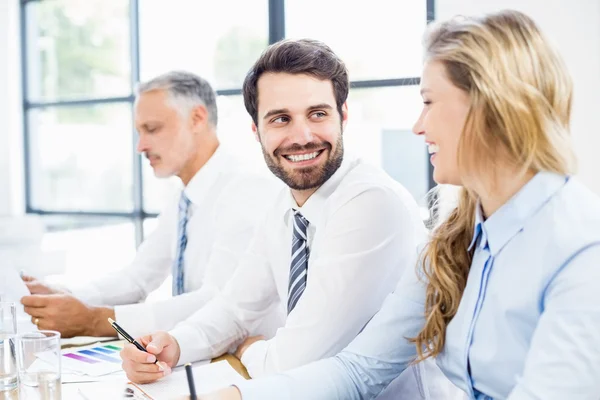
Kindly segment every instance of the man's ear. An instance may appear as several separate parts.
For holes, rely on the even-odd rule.
[[[260,138],[257,126],[256,125],[253,121],[252,124],[251,128],[257,142],[260,142]]]
[[[209,119],[209,115],[208,111],[206,107],[202,105],[198,105],[192,109],[191,116],[191,122],[193,131],[199,130],[196,128],[201,128],[208,124]]]
[[[348,118],[348,109],[347,102],[344,102],[343,106],[342,107],[342,116],[341,114],[342,122],[342,126],[344,130],[346,127],[347,122]]]

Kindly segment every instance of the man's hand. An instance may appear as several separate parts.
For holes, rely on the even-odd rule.
[[[43,283],[43,282],[32,276],[22,274],[21,278],[25,283],[31,294],[51,294],[70,293],[65,290],[58,287]]]
[[[147,352],[143,352],[130,343],[126,344],[120,354],[123,361],[122,366],[129,380],[136,383],[149,383],[157,380],[171,373],[171,368],[177,365],[180,355],[180,348],[178,343],[174,337],[165,332],[160,332],[142,337],[137,340],[142,346],[146,348]],[[154,364],[157,359],[158,363]]]
[[[244,342],[238,346],[238,347],[234,355],[239,359],[241,360],[242,356],[247,349],[249,347],[254,343],[261,340],[265,340],[265,336],[254,336],[246,338]]]
[[[61,332],[61,337],[66,338],[77,336],[116,336],[116,332],[111,327],[107,321],[108,317],[115,318],[114,312],[111,308],[103,307],[91,307],[69,294],[51,294],[49,295],[37,295],[25,296],[21,298],[21,302],[24,306],[25,312],[31,316],[32,321],[39,329],[48,330],[55,330]]]

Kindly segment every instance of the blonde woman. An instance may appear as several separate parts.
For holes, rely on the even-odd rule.
[[[278,376],[251,382],[216,394],[213,398],[249,399],[354,399],[375,397],[412,362],[434,357],[445,374],[472,399],[548,400],[599,399],[600,392],[600,200],[571,176],[575,164],[568,133],[571,108],[571,81],[563,63],[531,19],[518,12],[506,11],[477,18],[459,18],[434,26],[425,39],[426,60],[421,81],[424,109],[413,130],[428,143],[436,182],[463,186],[459,206],[434,230],[416,274],[408,274],[363,332],[339,355]]]

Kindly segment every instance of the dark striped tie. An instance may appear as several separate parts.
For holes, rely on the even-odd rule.
[[[292,311],[300,298],[306,287],[309,252],[307,240],[307,230],[309,223],[298,211],[294,210],[292,251],[290,275],[288,291],[288,314]]]
[[[173,266],[172,295],[176,296],[184,293],[185,290],[184,285],[184,254],[187,244],[187,225],[189,217],[188,213],[190,204],[190,200],[185,195],[182,191],[179,203],[178,228],[178,238],[175,258]]]

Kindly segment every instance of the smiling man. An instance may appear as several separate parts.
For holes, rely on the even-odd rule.
[[[357,159],[344,159],[343,134],[348,118],[347,98],[349,86],[347,70],[342,61],[324,44],[310,40],[285,41],[269,46],[245,78],[243,93],[246,108],[253,120],[253,132],[260,143],[268,168],[289,187],[280,193],[250,246],[242,264],[221,294],[168,333],[162,332],[140,338],[150,355],[128,345],[121,354],[128,377],[135,382],[150,382],[168,374],[172,367],[191,361],[213,358],[234,349],[252,377],[284,371],[337,353],[351,341],[379,309],[385,297],[392,291],[403,271],[413,273],[417,254],[416,250],[425,233],[416,202],[404,188],[378,168]],[[249,336],[269,311],[279,314],[280,326],[274,336]]]
[[[147,158],[156,176],[160,178],[175,176],[180,180],[180,187],[159,216],[156,229],[141,245],[132,264],[123,269],[90,282],[80,288],[55,288],[30,277],[24,277],[32,295],[21,299],[33,322],[41,329],[59,330],[62,337],[83,336],[117,336],[106,318],[116,319],[130,334],[137,336],[172,328],[214,297],[231,277],[253,236],[253,231],[282,185],[273,177],[251,172],[247,164],[221,146],[217,133],[218,113],[215,91],[205,79],[186,71],[170,71],[138,86],[135,104],[135,120],[138,137],[137,150]],[[143,302],[150,292],[158,288],[171,274],[173,297],[157,302]]]

